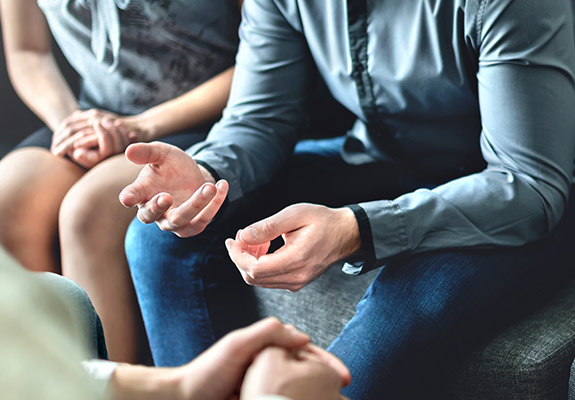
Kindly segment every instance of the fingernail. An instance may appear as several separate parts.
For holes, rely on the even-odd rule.
[[[214,195],[215,193],[215,188],[211,185],[205,185],[202,190],[202,195],[206,197],[210,197]]]
[[[160,196],[157,201],[157,205],[162,208],[164,208],[168,206],[169,204],[165,196]]]

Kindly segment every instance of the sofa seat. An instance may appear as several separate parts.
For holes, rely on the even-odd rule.
[[[537,400],[564,399],[575,400],[575,378],[572,373],[569,387],[571,365],[575,356],[575,281],[572,281],[546,303],[530,314],[508,327],[490,342],[480,346],[464,364],[453,387],[452,398],[459,400],[490,400],[504,399]],[[378,272],[374,271],[358,276],[346,275],[336,268],[332,268],[316,280],[296,293],[280,290],[256,288],[255,292],[261,316],[276,315],[284,322],[293,324],[311,335],[313,342],[322,347],[327,347],[353,315],[355,306]]]

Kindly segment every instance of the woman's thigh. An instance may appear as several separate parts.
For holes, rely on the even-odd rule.
[[[64,197],[72,185],[78,181],[84,173],[83,169],[65,159],[53,156],[48,150],[41,148],[30,147],[14,150],[0,161],[0,208],[4,214],[0,224],[0,237],[4,246],[20,260],[26,267],[34,269],[44,268],[33,264],[55,264],[54,260],[47,260],[53,256],[53,246],[57,237],[58,210]]]

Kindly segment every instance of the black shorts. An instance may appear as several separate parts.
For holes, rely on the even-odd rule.
[[[202,127],[194,131],[185,131],[177,133],[158,139],[158,141],[174,145],[184,150],[196,143],[202,141],[206,136],[210,126]],[[39,147],[47,149],[50,149],[52,138],[52,132],[46,125],[33,133],[20,142],[14,149],[29,147]]]

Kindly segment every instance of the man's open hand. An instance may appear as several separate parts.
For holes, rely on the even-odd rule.
[[[156,222],[162,230],[170,231],[181,237],[189,237],[201,233],[216,214],[225,200],[228,190],[228,184],[224,180],[214,183],[213,177],[205,169],[201,167],[186,153],[177,147],[159,142],[151,143],[137,143],[129,146],[126,151],[126,157],[135,164],[145,165],[135,181],[122,190],[119,197],[122,204],[127,207],[138,206],[138,218],[144,223]]]

